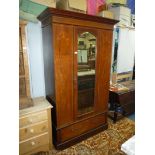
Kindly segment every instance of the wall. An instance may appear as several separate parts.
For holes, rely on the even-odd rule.
[[[130,29],[126,28],[120,28],[119,37],[119,42],[117,57],[117,73],[119,73],[131,71],[133,70],[134,63],[135,51],[135,30]]]
[[[43,55],[42,40],[41,23],[33,23],[29,22],[26,28],[27,36],[28,54],[29,58],[30,74],[30,78],[31,92],[31,96],[32,98],[41,96],[45,96],[45,88],[44,77],[43,60]]]

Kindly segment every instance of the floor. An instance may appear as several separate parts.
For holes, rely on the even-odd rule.
[[[52,151],[49,152],[49,154],[47,153],[42,152],[35,154],[38,155],[80,155],[125,155],[125,153],[121,151],[121,145],[135,134],[135,113],[131,115],[130,115],[119,120],[115,123],[110,119],[108,117],[108,129],[97,134],[87,139],[68,148],[63,150],[57,150],[53,147]]]
[[[126,117],[128,118],[135,122],[135,113],[132,114]]]
[[[108,129],[93,136],[83,141],[64,150],[60,151],[53,148],[49,155],[124,155],[124,154],[120,149],[121,145],[127,140],[135,134],[135,124],[132,120],[125,117],[118,121],[114,124],[112,120],[110,119],[108,119]]]

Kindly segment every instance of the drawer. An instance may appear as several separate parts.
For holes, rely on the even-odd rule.
[[[32,150],[37,148],[43,145],[49,144],[49,138],[48,133],[45,134],[40,136],[24,142],[21,142],[19,145],[19,150],[20,154],[28,153],[28,152],[32,151]]]
[[[27,139],[40,134],[48,131],[48,122],[46,121],[43,122],[35,124],[37,125],[33,125],[23,128],[21,128],[19,132],[20,132],[20,141],[23,140]]]
[[[46,110],[44,111],[38,112],[28,115],[25,117],[20,118],[19,122],[19,126],[22,127],[26,126],[27,125],[31,125],[31,124],[46,120],[47,120],[47,111]]]
[[[135,104],[132,102],[128,104],[122,106],[124,111],[125,111],[125,115],[128,115],[135,112]]]
[[[123,105],[133,102],[134,104],[135,98],[135,91],[130,91],[132,92],[129,92],[119,95],[119,102],[122,106]]]
[[[106,123],[106,119],[105,114],[101,114],[101,115],[96,116],[92,118],[90,118],[86,120],[79,122],[68,127],[61,129],[61,140],[62,142],[69,139],[84,133],[87,132],[87,131],[95,128],[105,124]]]

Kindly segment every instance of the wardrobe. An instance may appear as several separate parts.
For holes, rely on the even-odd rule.
[[[74,144],[84,139],[108,128],[107,119],[109,88],[111,57],[112,46],[113,26],[119,21],[90,15],[51,8],[48,8],[38,16],[38,18],[42,24],[43,47],[44,65],[45,85],[46,97],[53,106],[52,117],[53,139],[54,146],[58,149],[62,149]]]

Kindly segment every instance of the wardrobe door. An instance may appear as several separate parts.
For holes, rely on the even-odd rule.
[[[73,27],[70,25],[58,24],[54,23],[53,26],[53,34],[54,56],[54,60],[55,80],[55,89],[56,105],[57,123],[57,127],[62,127],[62,126],[72,122],[73,120]]]
[[[86,117],[95,113],[96,106],[95,101],[95,95],[96,67],[96,60],[99,40],[98,39],[98,31],[90,28],[79,27],[75,27],[74,36],[74,49],[74,77],[74,103],[75,119],[78,119],[82,117]]]
[[[75,119],[79,119],[83,117],[87,117],[99,113],[107,112],[108,108],[108,99],[109,89],[110,71],[112,43],[112,31],[97,29],[88,28],[80,27],[81,28],[77,27],[75,29],[74,35],[75,37],[74,42],[75,46],[74,53],[74,101]]]

